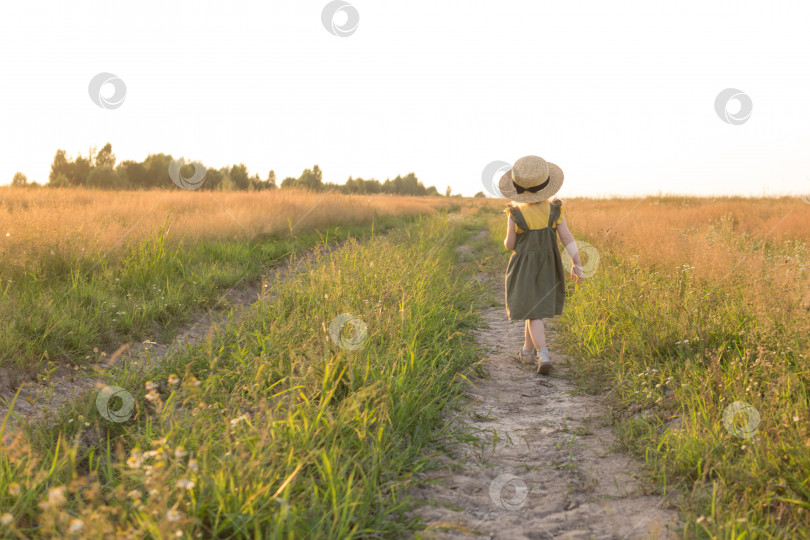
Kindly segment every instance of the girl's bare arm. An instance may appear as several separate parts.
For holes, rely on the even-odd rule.
[[[516,242],[516,234],[515,225],[510,215],[507,214],[507,230],[506,237],[504,241],[504,246],[510,251],[514,249]]]
[[[561,241],[565,247],[573,262],[573,266],[572,270],[578,277],[582,277],[582,267],[577,245],[570,231],[564,218],[562,221],[557,227],[557,231]]]

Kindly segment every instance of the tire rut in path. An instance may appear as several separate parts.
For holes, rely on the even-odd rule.
[[[463,443],[452,447],[452,458],[440,455],[441,470],[420,474],[420,483],[411,489],[411,494],[426,504],[415,511],[429,526],[417,538],[578,539],[675,538],[678,514],[660,495],[646,494],[641,480],[642,463],[617,449],[602,397],[580,394],[568,375],[570,369],[576,369],[576,360],[566,362],[553,348],[554,331],[547,326],[553,369],[550,377],[536,374],[534,365],[521,365],[515,357],[523,342],[523,322],[508,322],[504,307],[484,309],[485,326],[475,332],[476,341],[488,354],[489,379],[473,379],[468,389],[469,403],[454,421],[477,431],[478,444]],[[502,296],[502,284],[493,277],[478,275]],[[498,435],[493,449],[493,432]]]
[[[293,279],[296,273],[306,269],[308,264],[343,248],[345,241],[326,246],[320,245],[305,250],[281,261],[259,280],[234,286],[220,295],[221,307],[205,310],[198,310],[193,322],[180,327],[176,335],[169,343],[159,343],[148,339],[141,342],[130,342],[106,352],[106,360],[75,370],[60,364],[49,377],[41,382],[27,381],[23,383],[9,422],[12,426],[16,424],[15,415],[30,420],[43,420],[54,414],[58,408],[83,393],[93,390],[97,391],[109,384],[116,384],[109,377],[111,368],[125,365],[130,369],[144,370],[163,361],[183,347],[201,342],[219,327],[228,322],[230,310],[234,310],[234,318],[238,318],[244,310],[259,300],[266,300],[272,297],[268,292],[270,286],[277,280]],[[0,386],[0,424],[8,411],[8,407],[17,390]]]

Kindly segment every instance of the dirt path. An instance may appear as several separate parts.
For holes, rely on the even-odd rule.
[[[442,469],[422,476],[423,481],[411,494],[428,503],[417,512],[430,527],[419,538],[576,539],[677,538],[673,531],[678,515],[660,496],[647,494],[639,479],[642,463],[613,448],[615,441],[601,397],[580,394],[566,374],[577,365],[555,353],[553,329],[546,331],[554,369],[549,377],[536,374],[534,365],[519,365],[515,354],[523,343],[523,323],[509,323],[503,306],[484,310],[485,326],[476,332],[476,342],[488,352],[489,379],[473,379],[468,392],[470,403],[455,420],[465,427],[477,430],[477,444],[461,444],[452,448],[453,458],[441,456]],[[502,296],[502,280],[481,274],[477,278],[486,281],[496,295]]]
[[[97,391],[106,386],[109,373],[112,368],[125,365],[132,370],[143,370],[150,366],[163,361],[172,353],[187,345],[195,344],[203,340],[218,327],[226,323],[231,310],[236,318],[244,309],[260,299],[268,296],[265,292],[275,280],[292,278],[307,262],[341,248],[345,242],[326,247],[319,246],[304,251],[300,254],[280,263],[258,281],[230,288],[221,295],[218,308],[198,312],[193,318],[193,322],[181,327],[174,339],[166,343],[161,343],[147,339],[140,343],[134,342],[126,343],[105,353],[96,364],[74,369],[61,365],[57,366],[47,378],[36,381],[29,380],[17,385],[4,384],[4,373],[0,371],[0,424],[17,390],[21,387],[10,422],[15,423],[16,418],[35,420],[49,417],[62,405],[82,393],[93,389]]]

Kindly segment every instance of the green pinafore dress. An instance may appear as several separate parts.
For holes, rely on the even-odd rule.
[[[519,209],[510,205],[507,209],[515,224],[524,232],[517,234],[514,252],[509,259],[505,280],[505,292],[507,313],[510,320],[543,319],[561,315],[565,297],[565,279],[561,256],[557,241],[557,233],[554,223],[560,216],[561,200],[555,200],[550,203],[549,219],[547,226],[541,229],[530,229]]]

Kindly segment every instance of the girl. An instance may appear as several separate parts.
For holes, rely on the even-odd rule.
[[[507,232],[504,244],[508,250],[514,250],[509,261],[505,278],[506,306],[509,320],[525,320],[523,350],[517,355],[521,362],[534,360],[537,364],[537,372],[548,376],[551,365],[546,345],[543,319],[562,314],[565,295],[564,273],[557,238],[558,234],[573,262],[572,277],[577,283],[583,275],[578,249],[563,216],[562,202],[558,199],[549,200],[563,185],[563,172],[558,166],[536,156],[526,156],[516,161],[511,170],[505,173],[499,181],[499,190],[504,197],[521,204],[507,206]]]

